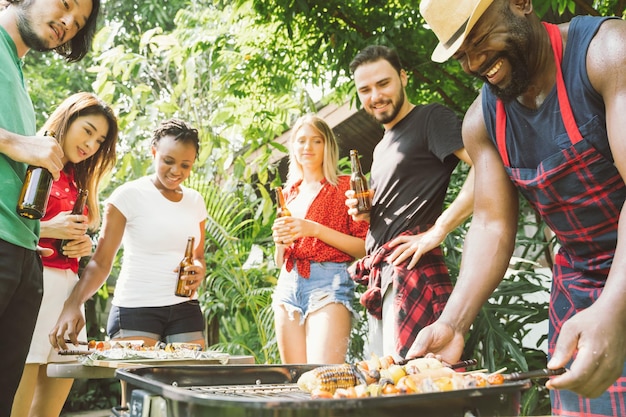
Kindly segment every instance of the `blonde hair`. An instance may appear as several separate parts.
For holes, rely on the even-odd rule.
[[[336,186],[338,182],[338,170],[339,146],[336,137],[331,129],[323,119],[315,115],[305,115],[296,121],[292,128],[290,140],[289,167],[287,178],[287,184],[292,185],[303,178],[303,170],[301,165],[297,160],[293,148],[293,143],[297,136],[299,130],[306,125],[310,126],[319,132],[324,141],[324,147],[323,164],[322,168],[325,179],[331,185]]]

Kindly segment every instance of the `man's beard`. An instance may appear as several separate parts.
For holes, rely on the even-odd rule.
[[[482,77],[486,82],[491,92],[504,102],[509,102],[514,100],[527,90],[530,84],[530,74],[528,70],[528,66],[524,56],[519,51],[515,51],[516,47],[510,44],[508,50],[499,56],[499,58],[504,58],[509,62],[511,69],[511,79],[507,86],[503,88],[501,88],[488,82],[486,78]]]
[[[533,37],[532,32],[528,23],[525,19],[515,16],[508,7],[504,7],[502,19],[505,19],[510,23],[509,36],[505,50],[496,59],[503,58],[509,62],[511,69],[510,83],[505,87],[500,88],[487,82],[492,93],[505,102],[509,102],[514,100],[525,92],[528,88],[530,84],[532,75],[529,68],[528,59],[531,53],[528,46],[528,42]],[[481,77],[486,81],[486,77]]]
[[[387,114],[383,114],[375,115],[374,113],[370,113],[371,117],[381,124],[387,124],[393,121],[397,116],[404,103],[405,99],[404,91],[400,90],[399,94],[398,94],[396,102],[391,101],[392,109],[391,113]]]
[[[40,37],[36,34],[31,25],[29,13],[32,3],[29,3],[22,6],[17,15],[17,28],[24,43],[31,49],[41,52],[49,51],[53,49]]]

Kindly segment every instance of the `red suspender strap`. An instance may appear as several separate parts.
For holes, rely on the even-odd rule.
[[[565,86],[561,67],[562,55],[563,51],[562,46],[562,38],[558,26],[543,22],[549,35],[552,47],[555,57],[557,93],[563,121],[567,132],[571,142],[575,144],[582,140],[582,136],[580,133],[572,111]]]
[[[506,114],[503,102],[499,98],[496,103],[496,139],[498,150],[504,165],[508,167],[510,166],[510,162],[506,148]]]

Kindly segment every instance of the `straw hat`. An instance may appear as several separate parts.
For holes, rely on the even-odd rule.
[[[422,0],[420,4],[420,12],[439,40],[440,41],[433,53],[431,59],[436,62],[443,62],[449,59],[460,47],[468,34],[487,8],[492,4],[493,0]]]

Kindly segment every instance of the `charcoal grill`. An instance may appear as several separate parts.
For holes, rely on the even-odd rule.
[[[521,393],[530,387],[530,380],[509,382],[502,385],[437,393],[400,395],[353,399],[312,399],[309,394],[298,389],[296,383],[301,374],[316,367],[316,365],[237,365],[215,366],[192,365],[188,366],[163,366],[116,369],[116,377],[127,383],[128,391],[140,389],[166,399],[168,417],[214,416],[219,417],[362,417],[414,416],[437,417],[478,417],[519,416]]]

